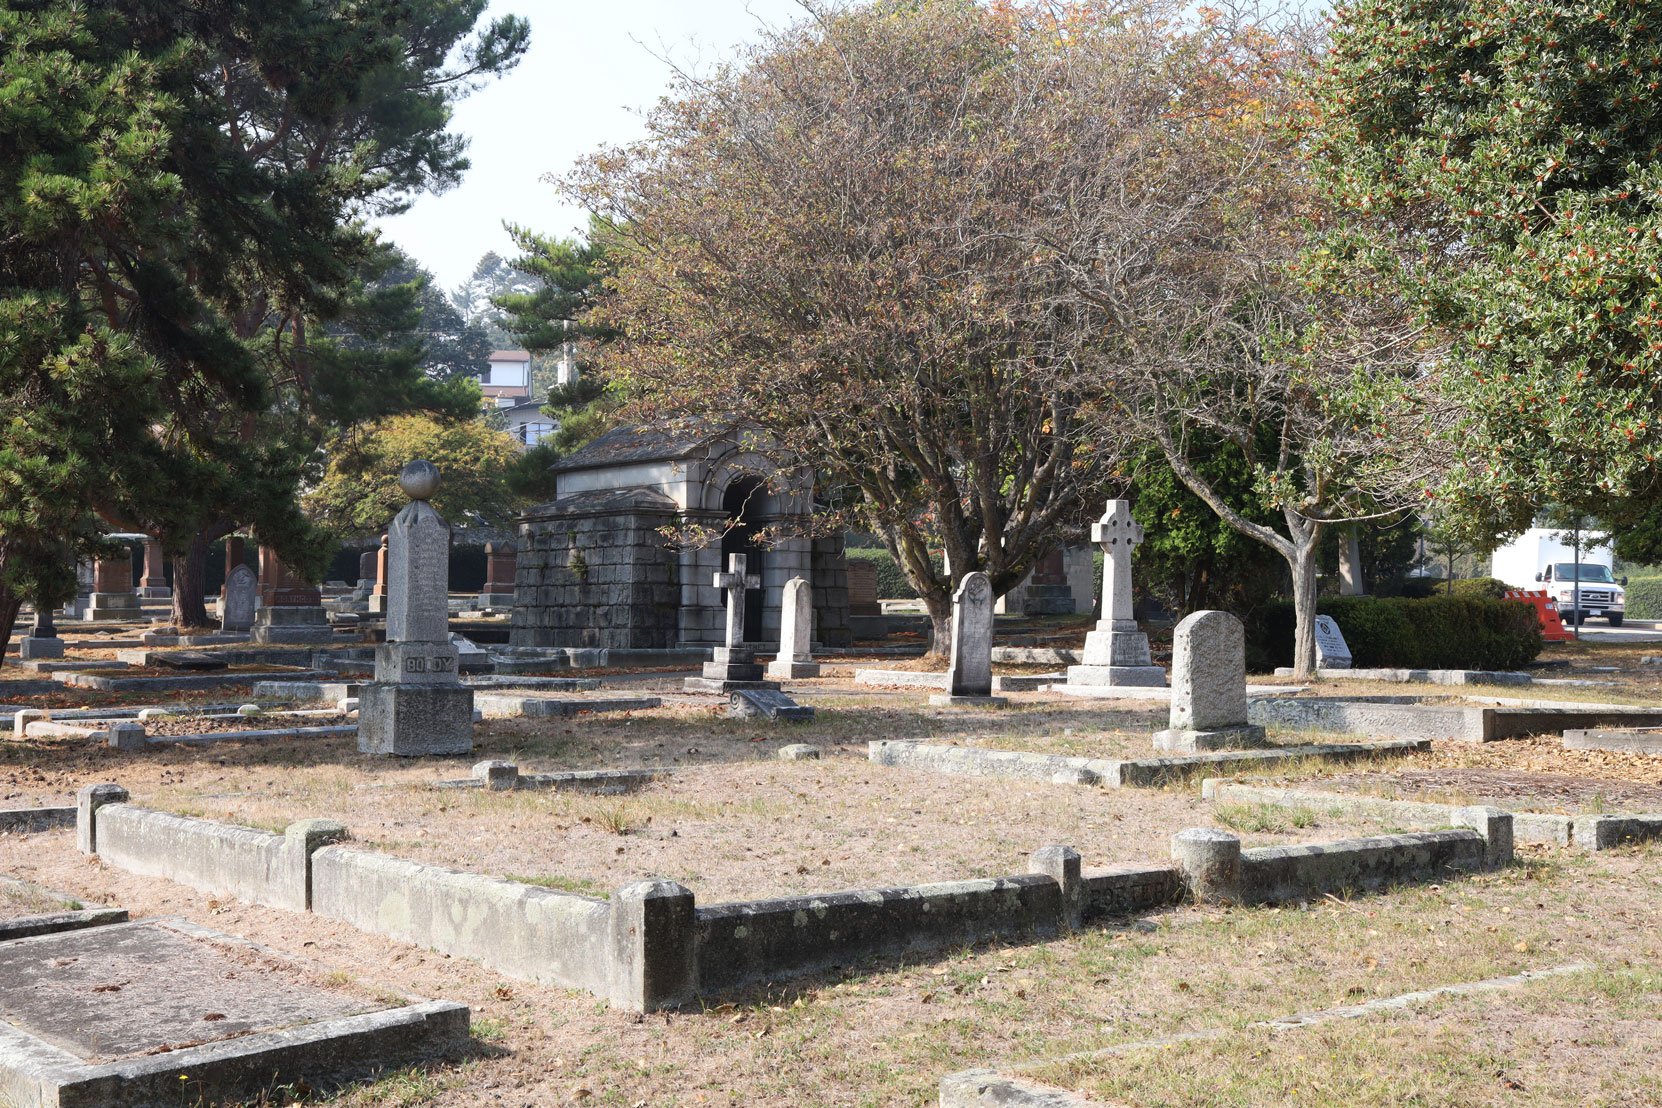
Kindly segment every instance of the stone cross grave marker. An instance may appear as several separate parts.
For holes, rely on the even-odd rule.
[[[730,554],[729,559],[729,571],[715,573],[712,584],[725,592],[726,616],[725,644],[729,649],[740,648],[744,643],[744,626],[746,590],[761,587],[760,577],[746,574],[747,554]]]
[[[1168,729],[1154,735],[1155,746],[1167,751],[1194,752],[1261,745],[1265,740],[1263,727],[1248,723],[1244,653],[1244,629],[1237,617],[1222,611],[1197,611],[1184,618],[1174,630],[1171,682],[1172,693]]]
[[[1143,542],[1143,530],[1133,517],[1128,499],[1109,500],[1104,515],[1092,526],[1092,539],[1104,550],[1104,566],[1102,612],[1095,629],[1087,636],[1082,664],[1069,667],[1067,684],[1152,687],[1165,685],[1165,670],[1152,664],[1147,636],[1139,630],[1133,615],[1131,562],[1135,547]]]
[[[473,690],[458,683],[458,649],[449,641],[447,592],[450,527],[428,502],[440,484],[438,468],[425,461],[411,461],[400,474],[399,484],[411,501],[388,527],[386,582],[387,641],[376,648],[374,681],[361,688],[359,712],[359,751],[410,756],[470,753],[473,745]]]
[[[810,649],[813,617],[811,584],[803,577],[794,577],[787,582],[784,589],[780,647],[776,659],[767,668],[767,675],[772,678],[788,679],[820,676],[820,666],[812,661]]]
[[[257,575],[251,567],[238,563],[230,572],[225,581],[221,630],[227,632],[241,632],[249,630],[253,626],[255,615],[255,601],[258,588]]]
[[[1330,616],[1318,615],[1315,620],[1314,632],[1318,654],[1318,668],[1347,669],[1352,668],[1352,657],[1339,626]]]

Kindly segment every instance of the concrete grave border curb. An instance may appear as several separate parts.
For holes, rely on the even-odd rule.
[[[1083,871],[1078,853],[1065,846],[1044,847],[1030,857],[1028,874],[698,906],[692,891],[669,881],[636,882],[600,899],[336,845],[346,830],[332,821],[299,821],[282,835],[131,807],[119,785],[96,785],[80,791],[80,849],[133,872],[165,877],[213,893],[337,919],[365,931],[470,959],[511,977],[586,990],[638,1012],[678,1006],[702,995],[874,959],[986,941],[1059,934],[1095,920],[1144,912],[1172,903],[1185,893],[1257,903],[1506,865],[1511,859],[1511,817],[1495,809],[1470,809],[1464,821],[1479,828],[1242,851],[1235,837],[1211,830],[1184,833],[1233,856],[1222,871],[1179,849],[1177,866],[1135,866]],[[495,775],[505,785],[507,763],[481,763],[479,786]]]
[[[867,759],[874,764],[946,774],[1112,787],[1155,787],[1195,772],[1241,766],[1266,766],[1308,758],[1337,762],[1400,756],[1429,749],[1429,742],[1420,738],[1377,742],[1276,747],[1132,760],[1099,759],[898,740],[870,740]]]

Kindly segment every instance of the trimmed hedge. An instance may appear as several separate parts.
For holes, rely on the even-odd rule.
[[[1631,578],[1626,588],[1627,605],[1624,613],[1627,618],[1647,620],[1662,619],[1662,576]]]
[[[845,553],[850,561],[860,560],[875,565],[877,572],[877,595],[879,599],[916,599],[918,595],[906,579],[888,550],[880,548],[848,548]]]
[[[1456,595],[1423,598],[1329,597],[1318,599],[1318,612],[1337,621],[1358,668],[1394,668],[1511,670],[1533,660],[1543,647],[1540,626],[1533,606],[1526,602]],[[1295,617],[1291,601],[1277,601],[1259,608],[1248,620],[1247,663],[1250,671],[1265,672],[1292,664]]]

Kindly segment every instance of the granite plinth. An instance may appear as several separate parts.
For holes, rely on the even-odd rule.
[[[473,689],[459,685],[394,684],[377,682],[364,685],[359,689],[358,724],[358,746],[361,753],[399,756],[464,755],[473,751]]]
[[[133,620],[141,617],[139,598],[133,593],[95,593],[91,593],[83,617],[86,620]]]
[[[334,641],[334,633],[328,622],[327,610],[320,606],[306,606],[288,607],[271,606],[258,609],[249,638],[249,642],[263,644],[300,643],[329,643]]]
[[[821,667],[820,663],[784,660],[775,660],[766,667],[765,675],[769,678],[785,680],[817,677],[821,675]]]
[[[757,680],[737,680],[703,677],[690,677],[683,680],[683,691],[694,693],[711,693],[725,695],[741,689],[767,689],[777,691],[782,687],[778,681]],[[760,675],[760,667],[756,667],[759,679]]]
[[[374,676],[376,682],[385,684],[450,685],[458,684],[459,650],[449,642],[386,642],[376,646]]]
[[[1089,686],[1151,687],[1164,687],[1166,683],[1165,669],[1155,665],[1135,666],[1115,666],[1082,664],[1067,667],[1067,684]]]
[[[1219,750],[1257,748],[1267,745],[1265,729],[1257,725],[1243,725],[1212,730],[1168,729],[1154,733],[1153,744],[1159,750],[1177,753],[1193,753]]]
[[[41,637],[25,636],[20,639],[18,656],[20,660],[56,659],[64,657],[65,647],[64,640],[59,637]]]

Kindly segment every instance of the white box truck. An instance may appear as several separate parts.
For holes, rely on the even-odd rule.
[[[1576,572],[1576,552],[1571,543],[1572,531],[1549,528],[1531,528],[1493,553],[1491,576],[1518,589],[1548,591],[1565,623],[1593,617],[1606,618],[1611,626],[1621,626],[1625,613],[1625,576],[1618,581],[1613,572],[1613,557],[1607,532],[1580,532],[1579,581]]]

